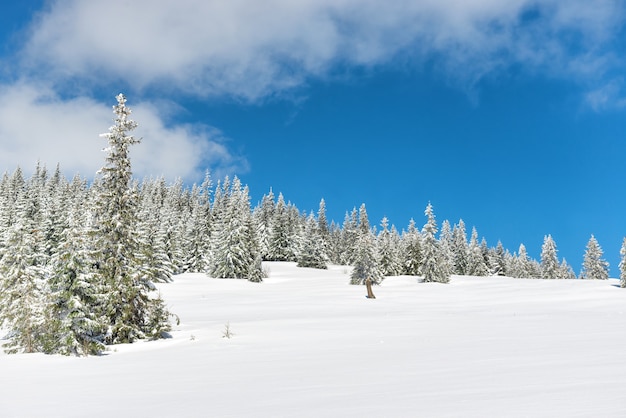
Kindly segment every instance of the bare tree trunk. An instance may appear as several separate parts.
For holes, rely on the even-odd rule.
[[[370,278],[367,278],[365,282],[367,290],[367,298],[375,299],[376,298],[372,290],[372,282]]]

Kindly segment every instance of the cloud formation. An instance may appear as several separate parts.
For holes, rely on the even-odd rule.
[[[0,166],[10,171],[19,166],[26,172],[32,171],[38,161],[52,169],[58,162],[67,176],[78,174],[91,178],[104,163],[105,156],[102,150],[106,145],[106,141],[98,135],[107,131],[112,124],[114,116],[112,110],[115,100],[111,98],[110,104],[103,104],[88,98],[63,99],[52,90],[43,86],[24,83],[20,83],[10,86],[0,87],[0,146],[3,151],[0,155]],[[132,98],[128,104],[133,111],[133,118],[140,124],[134,134],[143,140],[131,150],[134,174],[138,177],[160,174],[171,180],[178,177],[194,180],[202,179],[206,167],[212,167],[218,176],[235,170],[245,171],[247,163],[230,154],[219,131],[204,125],[178,125],[170,128],[163,122],[165,118],[161,110],[149,103],[132,103]]]
[[[42,70],[55,80],[77,79],[96,82],[100,79],[121,80],[138,89],[169,88],[201,96],[228,95],[252,101],[303,85],[310,77],[328,77],[337,66],[382,66],[398,59],[418,66],[426,61],[433,62],[447,78],[469,86],[499,69],[514,65],[560,77],[596,77],[612,63],[602,46],[611,41],[624,18],[624,5],[618,0],[568,0],[404,0],[389,2],[374,0],[269,0],[265,1],[233,0],[228,1],[182,0],[175,2],[160,0],[113,0],[101,1],[57,0],[34,23],[23,57],[23,64],[34,72]]]
[[[200,179],[208,166],[216,176],[248,170],[246,160],[232,152],[218,130],[202,124],[188,125],[174,124],[171,110],[148,101],[152,92],[171,97],[227,97],[254,103],[305,86],[311,79],[328,79],[351,69],[403,66],[413,69],[428,65],[453,84],[470,91],[485,78],[504,75],[513,65],[525,72],[580,83],[584,101],[595,110],[624,106],[622,80],[614,75],[623,71],[625,60],[612,52],[625,18],[625,4],[620,0],[401,0],[390,2],[375,0],[226,0],[134,0],[54,0],[32,21],[20,52],[10,60],[13,77],[22,81],[0,83],[0,164],[5,167],[35,163],[37,158],[48,165],[60,162],[64,170],[90,176],[100,167],[103,158],[98,134],[107,130],[112,103],[102,103],[93,98],[96,91],[111,90],[111,86],[125,86],[144,141],[134,152],[135,174]],[[133,103],[133,96],[146,97],[142,103]]]

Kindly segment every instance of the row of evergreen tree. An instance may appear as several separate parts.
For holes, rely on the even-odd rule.
[[[70,180],[62,175],[59,167],[51,174],[40,164],[27,179],[20,168],[0,179],[0,324],[9,330],[7,347],[10,352],[40,352],[82,355],[100,353],[106,344],[128,342],[143,338],[161,338],[169,332],[171,315],[154,289],[153,283],[170,281],[174,275],[186,272],[204,272],[215,278],[238,278],[260,283],[265,276],[261,261],[294,261],[301,267],[324,268],[330,263],[353,266],[350,284],[363,284],[368,277],[377,285],[387,276],[404,275],[421,276],[425,282],[448,282],[452,274],[478,276],[503,275],[521,278],[574,279],[576,275],[566,261],[558,259],[556,245],[551,236],[545,236],[540,261],[530,258],[523,244],[512,254],[500,243],[490,248],[473,227],[468,241],[465,223],[443,221],[440,231],[431,204],[425,210],[426,221],[421,230],[413,219],[400,233],[385,217],[378,228],[371,225],[364,205],[347,213],[342,225],[327,220],[325,202],[321,200],[317,213],[301,212],[281,194],[275,196],[271,189],[253,209],[248,190],[237,177],[224,179],[213,185],[209,172],[202,183],[186,187],[181,180],[168,184],[163,178],[138,180],[132,178],[129,147],[139,141],[129,133],[136,127],[122,94],[115,107],[115,124],[105,136],[108,141],[106,164],[91,183],[77,175]],[[608,266],[593,235],[588,244],[580,277],[587,279],[608,279]]]

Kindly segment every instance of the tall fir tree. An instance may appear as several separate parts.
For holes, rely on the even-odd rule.
[[[411,218],[407,231],[403,232],[401,243],[402,241],[401,257],[402,267],[402,274],[416,276],[421,274],[423,260],[422,245],[422,238],[421,234],[417,228],[414,220]]]
[[[340,264],[350,265],[354,264],[356,251],[356,243],[359,236],[358,225],[359,227],[358,214],[355,206],[349,215],[346,211],[340,235],[339,249],[340,255]]]
[[[272,226],[267,259],[271,261],[297,261],[297,244],[296,237],[294,233],[295,226],[293,224],[294,220],[289,207],[285,201],[281,192],[278,197],[274,212],[274,217],[271,222]]]
[[[542,246],[541,257],[541,277],[545,279],[557,279],[560,274],[560,264],[558,260],[557,253],[556,244],[552,238],[550,234],[544,237],[544,242]]]
[[[517,254],[513,257],[513,261],[512,265],[510,269],[512,277],[519,278],[532,278],[531,268],[530,264],[531,264],[525,245],[522,243],[519,247]]]
[[[359,210],[359,223],[357,229],[357,240],[355,244],[355,250],[353,268],[350,283],[356,285],[365,284],[368,277],[373,284],[379,284],[383,281],[384,276],[380,268],[376,251],[374,234],[370,228],[367,212],[364,204],[362,204]]]
[[[497,245],[495,249],[491,254],[491,259],[492,273],[501,276],[505,276],[509,274],[507,267],[506,256],[506,251],[501,241],[498,241]]]
[[[304,233],[302,250],[299,255],[297,265],[299,267],[307,267],[321,269],[327,269],[327,262],[328,258],[326,254],[324,243],[318,222],[312,213],[311,213],[307,219]]]
[[[263,195],[261,202],[254,210],[253,215],[257,227],[260,249],[263,260],[269,260],[269,255],[270,241],[272,233],[272,222],[274,217],[275,207],[274,195],[271,188],[268,194]]]
[[[450,273],[442,256],[438,241],[436,237],[437,230],[437,226],[433,209],[430,203],[426,207],[425,213],[427,221],[422,230],[423,240],[423,260],[422,273],[424,277],[424,282],[431,282],[448,283],[450,278]]]
[[[596,238],[592,235],[587,245],[583,260],[583,268],[580,276],[584,279],[599,280],[608,280],[609,276],[609,264],[603,258],[603,252]]]
[[[402,273],[402,269],[399,253],[399,238],[395,229],[396,228],[389,229],[388,220],[385,216],[381,222],[381,230],[377,237],[377,245],[380,269],[384,276],[396,276]]]
[[[439,236],[439,242],[442,255],[447,270],[451,273],[455,273],[454,264],[453,241],[452,229],[449,220],[443,220],[441,230]]]
[[[83,209],[88,204],[86,193],[80,193],[80,184],[75,183],[72,189],[73,203],[67,207],[68,213],[67,221],[63,228],[57,250],[51,258],[51,277],[49,281],[51,296],[49,311],[51,322],[49,330],[53,336],[47,340],[47,352],[68,355],[96,355],[102,353],[104,346],[103,338],[107,328],[107,318],[98,315],[98,310],[93,309],[104,296],[104,287],[97,281],[92,268],[92,261],[87,238],[89,212]]]
[[[469,245],[468,252],[468,261],[467,274],[474,276],[487,276],[489,272],[481,246],[478,242],[478,234],[476,228],[472,228],[472,232]]]
[[[328,260],[330,260],[331,245],[330,232],[330,228],[327,217],[326,212],[326,204],[324,199],[321,199],[319,205],[317,214],[317,218],[318,228],[320,236],[321,244]]]
[[[43,237],[36,222],[35,215],[37,211],[34,195],[29,196],[23,191],[16,199],[16,211],[17,215],[15,221],[5,232],[4,244],[0,253],[0,327],[10,330],[8,340],[4,346],[7,352],[12,353],[24,352],[28,353],[44,351],[45,341],[49,335],[46,309],[49,304],[46,274],[42,261],[45,255],[39,251]]]
[[[261,253],[255,226],[252,220],[248,189],[242,186],[240,180],[235,177],[228,195],[224,197],[224,204],[222,208],[220,217],[215,220],[214,225],[215,229],[213,233],[213,253],[212,266],[209,273],[214,278],[228,278],[245,279],[255,282],[262,281]]]
[[[464,221],[460,219],[458,224],[455,225],[452,232],[452,242],[453,264],[453,273],[460,275],[464,275],[468,274],[468,265],[469,249],[467,240],[466,229]]]
[[[140,140],[129,134],[137,127],[136,122],[130,119],[131,111],[126,105],[126,98],[121,94],[116,97],[118,103],[114,107],[115,123],[107,133],[100,135],[108,140],[106,164],[99,172],[99,177],[95,185],[97,193],[95,207],[93,233],[93,251],[96,268],[95,275],[105,287],[105,297],[101,308],[108,319],[108,328],[105,338],[105,343],[126,343],[145,338],[157,338],[164,336],[169,327],[169,313],[163,310],[162,300],[150,297],[154,286],[144,274],[144,268],[139,257],[141,246],[136,234],[138,195],[132,184],[132,174],[129,150],[132,145],[138,144]]]

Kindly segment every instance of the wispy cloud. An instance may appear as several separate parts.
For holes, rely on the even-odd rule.
[[[255,100],[302,85],[309,77],[327,77],[336,65],[361,66],[387,65],[400,55],[419,61],[434,60],[447,77],[462,84],[471,84],[498,70],[514,64],[557,77],[585,77],[585,70],[604,71],[607,62],[603,45],[611,41],[624,16],[624,5],[618,0],[570,0],[566,2],[558,0],[408,0],[389,2],[374,0],[271,0],[261,2],[242,0],[223,2],[196,0],[165,1],[141,0],[130,2],[123,0],[91,1],[66,0],[55,2],[33,25],[22,61],[32,72],[59,80],[77,79],[93,83],[103,80],[121,80],[138,89],[167,87],[199,95],[231,95],[248,100]]]
[[[616,78],[603,85],[598,88],[587,93],[586,97],[586,101],[592,109],[598,112],[608,109],[620,109],[626,107],[626,95],[624,91],[624,82],[623,78]]]
[[[104,162],[104,154],[100,151],[107,145],[99,134],[107,131],[113,120],[112,106],[115,98],[108,105],[86,98],[63,99],[51,89],[44,86],[22,82],[11,86],[0,86],[0,146],[3,151],[0,155],[0,166],[10,171],[19,165],[27,172],[33,168],[38,160],[49,167],[60,163],[62,170],[70,176],[77,173],[91,178]],[[162,175],[170,179],[178,177],[194,180],[201,179],[206,167],[212,167],[218,176],[234,171],[246,171],[246,162],[230,154],[219,131],[206,125],[180,125],[169,128],[164,122],[164,117],[158,108],[148,103],[133,104],[130,99],[128,105],[134,110],[133,117],[140,123],[135,135],[144,139],[131,151],[133,156],[133,171],[137,176]]]

